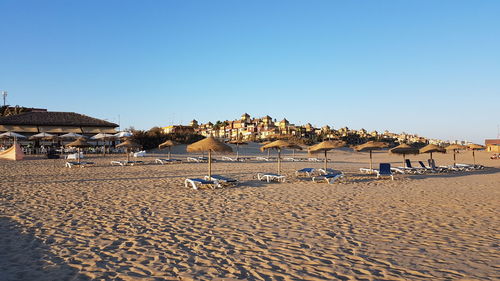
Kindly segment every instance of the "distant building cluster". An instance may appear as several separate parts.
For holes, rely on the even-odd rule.
[[[192,120],[189,125],[175,125],[162,127],[163,133],[197,133],[206,136],[212,135],[217,138],[221,138],[231,140],[238,139],[254,141],[264,140],[286,136],[302,138],[311,138],[334,139],[345,137],[356,136],[356,138],[365,139],[371,138],[380,140],[387,139],[395,140],[401,143],[431,143],[441,145],[448,142],[435,139],[429,139],[413,134],[402,133],[398,134],[387,131],[380,133],[376,131],[369,132],[364,129],[356,130],[350,129],[346,127],[335,129],[327,125],[320,128],[315,127],[309,123],[302,125],[296,125],[291,123],[285,118],[280,121],[274,119],[268,115],[260,118],[252,118],[249,114],[244,113],[239,120],[225,121],[219,121],[215,123],[209,122],[201,125],[197,120]]]

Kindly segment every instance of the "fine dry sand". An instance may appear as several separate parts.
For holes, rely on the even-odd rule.
[[[477,152],[477,161],[489,167],[485,170],[450,174],[400,175],[393,181],[360,174],[356,170],[367,165],[368,154],[345,151],[335,151],[329,154],[333,161],[330,165],[348,173],[343,181],[332,185],[312,183],[309,179],[298,179],[293,176],[294,170],[305,167],[322,167],[321,163],[283,162],[287,183],[266,183],[255,180],[255,174],[261,171],[276,172],[276,163],[251,162],[247,163],[214,162],[214,172],[237,178],[242,182],[239,187],[213,190],[194,190],[183,187],[185,177],[199,177],[206,174],[207,164],[148,165],[127,167],[109,166],[109,161],[118,157],[90,157],[98,164],[94,167],[63,169],[64,160],[31,159],[17,162],[0,161],[0,280],[500,280],[499,221],[500,160],[488,160],[490,153]],[[374,154],[374,163],[389,162],[398,166],[402,157],[379,152]],[[439,164],[451,164],[452,155],[433,155]],[[458,155],[459,162],[472,163],[470,151]],[[428,155],[410,156],[414,160],[426,160]],[[145,157],[151,163],[155,157]]]

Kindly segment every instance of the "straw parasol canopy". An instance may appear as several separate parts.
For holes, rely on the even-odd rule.
[[[128,161],[130,161],[130,153],[129,153],[131,148],[141,147],[140,146],[140,145],[130,140],[127,140],[115,146],[118,147],[122,147],[126,148],[127,160]]]
[[[433,144],[429,144],[419,150],[420,153],[430,153],[430,159],[433,159],[432,154],[433,153],[446,153],[446,149],[443,148],[439,146]]]
[[[337,141],[327,140],[312,146],[308,149],[309,153],[317,153],[324,152],[325,159],[324,162],[324,167],[326,173],[327,167],[327,152],[333,149],[343,147],[347,144],[345,143],[347,142],[336,140]]]
[[[418,149],[408,145],[404,143],[401,144],[389,150],[389,152],[395,154],[399,154],[403,155],[403,166],[406,166],[406,155],[409,154],[415,154],[413,155],[419,154],[419,150]]]
[[[236,157],[238,160],[239,156],[239,145],[247,145],[248,143],[240,139],[238,139],[230,141],[228,143],[237,145],[236,146],[236,153],[237,155]]]
[[[467,147],[472,150],[473,159],[474,163],[474,165],[476,165],[475,156],[475,150],[478,150],[485,149],[485,146],[480,145],[476,144],[471,144]]]
[[[84,138],[78,138],[78,139],[66,145],[66,147],[72,147],[77,148],[77,160],[79,164],[80,162],[80,149],[85,147],[89,147],[91,145],[89,144],[88,144]]]
[[[232,148],[229,146],[217,140],[211,136],[199,141],[187,146],[187,152],[208,152],[208,175],[210,179],[211,177],[211,153],[214,152],[232,152]]]
[[[168,155],[168,159],[172,158],[171,157],[171,147],[177,145],[178,145],[178,143],[174,141],[170,140],[168,140],[164,142],[157,147],[160,149],[164,149],[162,148],[168,147],[169,150]]]
[[[384,142],[370,141],[365,143],[354,147],[355,150],[359,152],[365,151],[369,151],[370,157],[370,171],[373,171],[372,156],[372,151],[374,150],[378,150],[389,147],[388,146],[388,144]]]
[[[120,132],[119,132],[113,135],[115,138],[119,138],[119,139],[123,138],[127,138],[132,136],[134,135],[130,132],[124,131]]]
[[[456,166],[456,151],[459,150],[463,150],[467,148],[466,146],[457,144],[453,144],[446,147],[444,148],[447,150],[453,150],[453,154],[454,166]]]
[[[276,149],[278,152],[278,174],[280,174],[281,170],[281,149],[287,148],[290,149],[297,149],[302,150],[302,147],[296,144],[291,143],[283,140],[277,140],[260,147],[261,151],[269,150],[272,149]]]

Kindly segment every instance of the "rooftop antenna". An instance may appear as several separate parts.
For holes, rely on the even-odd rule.
[[[0,91],[2,93],[3,99],[3,106],[7,105],[6,104],[6,98],[8,94],[8,92],[6,91]]]

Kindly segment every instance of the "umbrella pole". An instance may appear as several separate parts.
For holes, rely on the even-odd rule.
[[[168,159],[170,160],[171,158],[171,148],[169,145]]]
[[[325,173],[327,173],[327,151],[325,150],[324,152],[325,156],[324,165]]]
[[[433,160],[432,153],[433,152],[430,152],[430,156],[431,162]]]
[[[453,158],[454,160],[454,166],[456,166],[456,150],[454,150]]]
[[[403,154],[403,159],[404,159],[403,163],[403,167],[406,167],[406,156],[407,155]]]
[[[475,150],[473,149],[472,151],[473,159],[474,167],[476,165],[475,158]]]
[[[208,153],[208,172],[209,180],[211,180],[211,150],[209,150]]]
[[[77,155],[78,163],[80,163],[80,148],[77,148]]]
[[[281,166],[280,155],[281,149],[278,148],[278,175],[279,175],[281,170]]]
[[[370,173],[374,172],[373,171],[372,158],[372,150],[369,150],[370,156]]]

